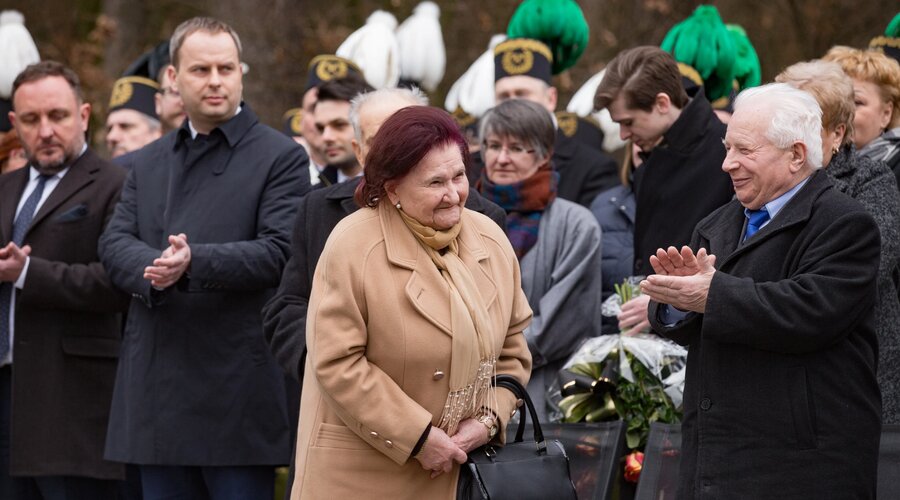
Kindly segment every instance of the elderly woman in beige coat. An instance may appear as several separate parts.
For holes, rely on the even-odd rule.
[[[383,124],[373,140],[356,198],[363,208],[341,221],[331,234],[315,271],[307,323],[308,358],[303,388],[292,499],[455,498],[459,467],[470,451],[491,441],[503,443],[505,424],[517,406],[514,396],[508,390],[491,388],[493,374],[508,374],[527,384],[532,361],[523,333],[532,316],[521,286],[518,261],[502,229],[487,217],[463,208],[469,190],[465,172],[469,160],[466,143],[451,117],[440,109],[417,106],[400,110]]]

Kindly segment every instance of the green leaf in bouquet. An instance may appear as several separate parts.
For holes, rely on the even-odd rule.
[[[626,430],[626,445],[628,449],[637,449],[641,445],[642,439],[642,433],[638,430]]]

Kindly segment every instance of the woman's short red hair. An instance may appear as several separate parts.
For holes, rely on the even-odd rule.
[[[441,109],[427,106],[409,106],[396,112],[383,123],[374,137],[365,162],[364,175],[355,192],[355,200],[360,207],[376,207],[380,200],[386,198],[385,182],[401,178],[408,174],[433,149],[452,144],[458,146],[467,171],[471,162],[466,140],[460,131],[458,126],[449,113]]]

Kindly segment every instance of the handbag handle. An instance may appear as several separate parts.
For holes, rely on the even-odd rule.
[[[502,387],[511,391],[518,399],[522,399],[530,414],[533,422],[534,439],[536,443],[539,454],[546,453],[546,445],[543,433],[538,419],[536,410],[532,401],[526,390],[518,380],[511,375],[499,374],[494,377],[493,384],[496,387]],[[520,410],[521,417],[516,434],[515,442],[522,442],[524,439],[524,432],[526,421],[526,411]]]

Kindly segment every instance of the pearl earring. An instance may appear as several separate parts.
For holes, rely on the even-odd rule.
[[[401,203],[398,201],[395,206],[399,210],[401,210]]]

